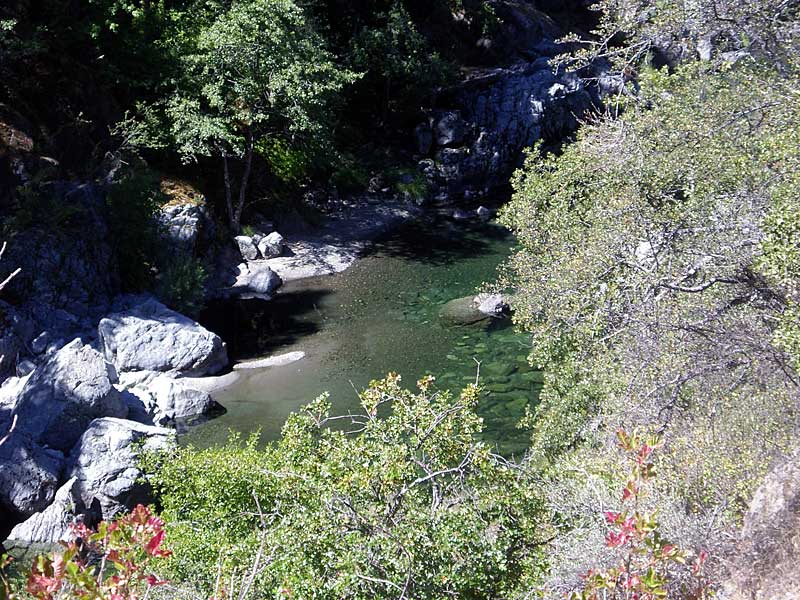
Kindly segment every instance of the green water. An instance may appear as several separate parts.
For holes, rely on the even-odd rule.
[[[391,371],[400,373],[407,387],[426,373],[434,374],[438,388],[457,390],[476,378],[477,361],[481,361],[480,382],[485,389],[479,410],[485,421],[485,435],[505,454],[518,454],[525,448],[529,434],[515,428],[526,407],[537,402],[542,377],[525,362],[530,339],[515,331],[509,320],[494,319],[470,326],[452,326],[439,319],[439,310],[448,300],[474,294],[484,283],[494,281],[499,264],[509,255],[515,241],[504,229],[492,224],[465,224],[440,221],[409,224],[379,242],[372,251],[344,273],[288,283],[273,302],[240,309],[236,315],[216,313],[216,327],[235,332],[226,336],[234,355],[276,354],[298,350],[306,352],[306,358],[290,365],[243,372],[241,380],[214,396],[228,411],[224,415],[191,429],[183,440],[202,446],[225,440],[229,430],[249,432],[260,428],[264,439],[276,439],[288,414],[324,391],[329,391],[335,411],[346,412],[359,406],[356,391]]]

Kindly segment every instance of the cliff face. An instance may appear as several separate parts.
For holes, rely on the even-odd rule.
[[[464,79],[460,84],[441,91],[426,120],[415,129],[415,146],[420,158],[419,167],[441,196],[469,201],[487,194],[495,188],[506,186],[513,171],[521,165],[524,151],[539,141],[556,146],[575,132],[582,117],[600,104],[601,87],[576,74],[557,69],[549,64],[552,58],[566,49],[556,41],[571,29],[563,13],[559,22],[538,8],[537,3],[515,2],[497,2],[492,5],[500,21],[500,31],[490,39],[477,40],[477,44],[485,44],[497,66],[464,69]],[[576,20],[581,13],[573,6],[572,17]],[[602,84],[614,85],[600,76],[597,80]]]
[[[796,453],[792,459],[772,470],[755,493],[750,505],[738,543],[738,551],[731,561],[731,578],[724,586],[720,596],[721,600],[795,600],[800,597],[800,453]]]

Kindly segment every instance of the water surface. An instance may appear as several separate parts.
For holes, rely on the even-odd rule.
[[[250,301],[237,306],[215,307],[205,317],[205,322],[225,337],[235,359],[303,350],[306,358],[290,365],[242,372],[242,378],[234,385],[215,394],[215,398],[228,409],[226,414],[192,429],[183,440],[202,446],[225,440],[230,429],[246,433],[260,428],[264,440],[277,438],[288,414],[326,390],[330,393],[335,412],[343,413],[358,407],[357,391],[391,371],[400,373],[406,386],[412,386],[423,374],[434,374],[439,388],[458,390],[476,377],[477,361],[481,362],[480,381],[485,390],[479,409],[486,422],[486,436],[505,454],[519,453],[525,448],[529,434],[515,427],[526,406],[536,403],[542,375],[527,364],[528,336],[515,332],[509,321],[497,319],[471,326],[453,326],[439,318],[440,307],[451,299],[471,295],[496,278],[497,268],[509,254],[515,242],[507,231],[496,225],[439,220],[407,224],[378,242],[370,253],[344,273],[287,283],[272,303]]]

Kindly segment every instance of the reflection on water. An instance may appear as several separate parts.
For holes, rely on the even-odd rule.
[[[230,429],[245,432],[261,429],[263,439],[276,439],[288,414],[324,391],[329,391],[337,413],[358,407],[357,390],[392,370],[401,374],[407,387],[427,372],[436,375],[438,388],[458,390],[476,377],[477,360],[481,363],[481,383],[486,390],[479,411],[485,419],[486,435],[506,454],[522,452],[529,434],[514,427],[527,406],[537,401],[542,375],[527,364],[528,337],[515,332],[508,321],[494,320],[471,326],[451,326],[438,319],[439,308],[451,299],[474,294],[481,285],[494,279],[497,268],[513,247],[513,238],[499,226],[455,223],[439,219],[435,222],[409,224],[376,245],[371,253],[342,274],[288,283],[272,303],[249,301],[238,306],[212,306],[203,321],[226,339],[235,359],[302,350],[307,358],[291,365],[245,372],[235,385],[216,394],[216,399],[229,409],[225,415],[192,429],[184,439],[200,446],[224,440]]]

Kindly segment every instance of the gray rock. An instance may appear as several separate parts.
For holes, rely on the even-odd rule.
[[[465,220],[470,219],[473,215],[469,212],[465,210],[461,209],[455,209],[452,214],[452,217],[457,220]]]
[[[158,218],[164,232],[165,239],[176,248],[192,251],[194,250],[200,237],[202,228],[206,222],[205,207],[200,204],[185,203],[169,205],[161,209]]]
[[[132,509],[137,503],[148,504],[152,499],[150,485],[140,480],[143,474],[138,467],[138,459],[141,453],[168,448],[174,441],[174,431],[164,428],[149,426],[122,419],[102,418],[93,421],[71,452],[68,477],[76,477],[79,497],[85,506],[91,506],[98,501],[104,519],[110,518],[119,512]]]
[[[219,337],[187,317],[169,309],[153,298],[146,298],[133,308],[108,316],[99,322],[98,331],[101,345],[107,359],[115,365],[118,371],[152,371],[167,372],[179,375],[192,375],[199,376],[216,373],[225,367],[228,362],[225,345]]]
[[[443,305],[439,311],[439,315],[442,320],[447,323],[457,325],[469,325],[483,321],[489,318],[487,314],[480,312],[474,302],[474,297],[466,297],[452,300]]]
[[[28,543],[54,544],[68,539],[70,525],[80,520],[85,509],[81,500],[77,478],[73,477],[58,489],[52,503],[42,511],[34,514],[25,521],[14,527],[8,537],[9,540]]]
[[[238,272],[234,285],[228,290],[231,294],[244,299],[260,298],[261,299],[271,299],[273,294],[282,283],[281,279],[270,267],[266,261],[251,261],[251,262],[239,264],[237,268]]]
[[[99,417],[124,417],[128,414],[126,405],[113,385],[117,379],[116,372],[96,350],[77,339],[62,348],[35,370],[21,390],[16,409],[21,428],[37,443],[61,450],[67,450],[71,448],[92,420]]]
[[[285,244],[285,240],[281,234],[277,232],[273,232],[261,239],[258,244],[258,250],[264,258],[270,258],[280,256],[283,252]]]
[[[435,119],[434,130],[436,142],[439,146],[447,146],[460,145],[464,140],[466,127],[459,111],[447,111],[442,113]]]
[[[47,451],[33,441],[30,437],[19,431],[19,424],[18,430],[11,434],[0,447],[0,522],[8,523],[18,521],[20,517],[26,518],[46,508],[54,498],[64,463],[63,455],[56,451]]]
[[[17,364],[16,373],[17,377],[23,377],[30,374],[35,370],[36,366],[32,361],[28,360],[22,360]]]
[[[473,298],[473,303],[479,312],[492,317],[501,317],[509,313],[509,306],[501,294],[497,294],[481,293]]]
[[[719,600],[795,600],[800,597],[800,580],[797,576],[800,562],[800,453],[796,452],[794,456],[771,470],[754,494],[744,521],[744,525],[733,556],[724,557],[730,579],[723,583],[719,592]]]
[[[483,220],[489,220],[493,214],[491,210],[484,206],[479,206],[476,210],[477,216]]]
[[[185,419],[207,414],[212,411],[221,409],[220,405],[212,399],[208,393],[194,388],[190,383],[161,374],[149,373],[144,377],[134,378],[124,377],[122,385],[126,385],[122,389],[132,410],[132,418],[138,422],[166,426]]]
[[[249,261],[258,259],[259,255],[258,249],[250,236],[241,235],[234,238],[242,257],[245,261]]]

